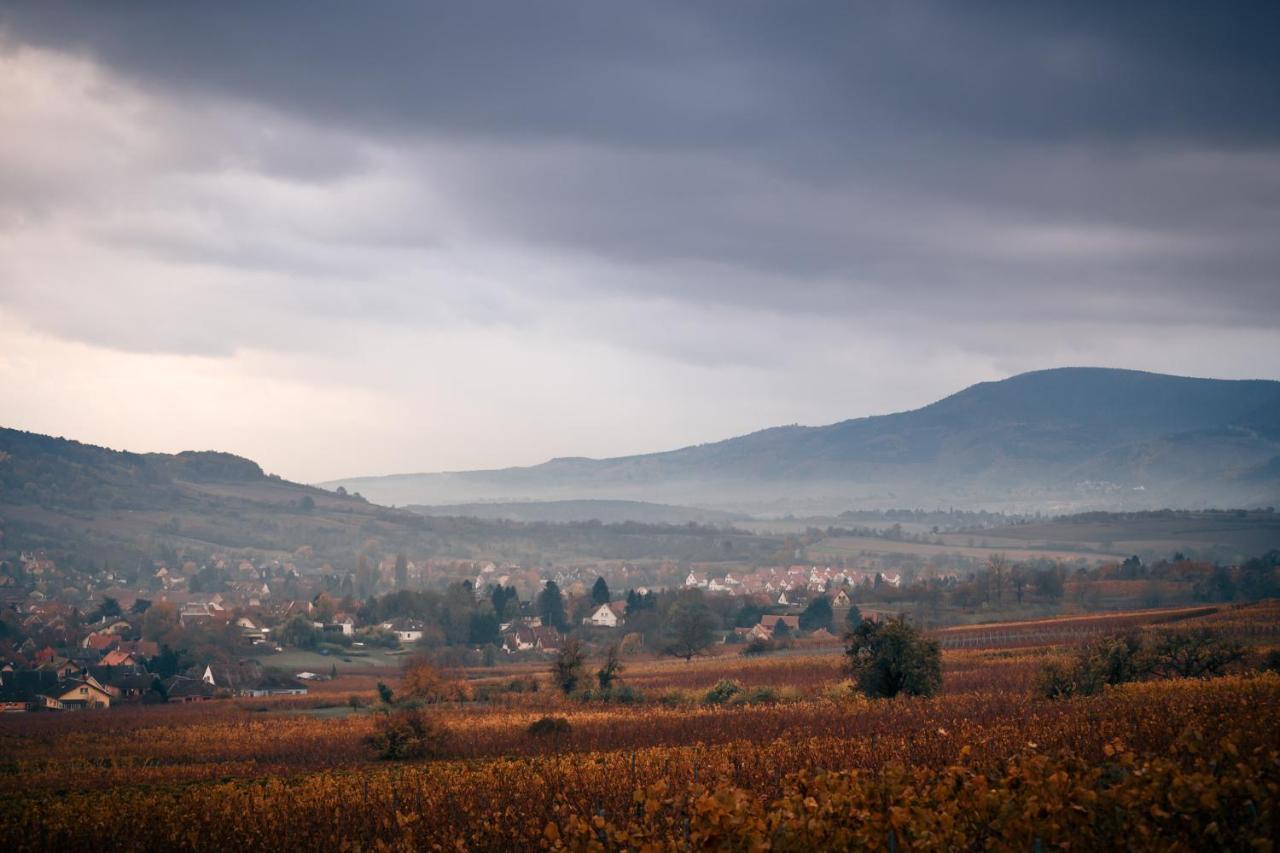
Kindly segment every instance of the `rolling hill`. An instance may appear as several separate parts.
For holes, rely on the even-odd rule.
[[[658,453],[607,459],[559,458],[533,467],[345,479],[322,485],[357,490],[378,502],[398,505],[498,501],[614,499],[693,505],[745,512],[804,512],[880,506],[956,506],[1024,511],[1268,505],[1280,502],[1280,382],[1265,380],[1213,380],[1102,368],[1062,368],[1021,374],[1002,381],[980,383],[915,411],[849,420],[821,427],[784,426],[718,442]]]
[[[772,554],[776,541],[727,528],[721,514],[701,513],[715,527],[689,523],[697,511],[641,506],[634,512],[608,504],[606,522],[579,520],[599,517],[603,512],[579,507],[551,508],[521,519],[465,517],[465,507],[448,517],[433,509],[429,514],[377,506],[357,496],[345,495],[267,475],[254,461],[220,452],[131,453],[0,427],[0,556],[39,549],[80,568],[189,556],[195,559],[216,552],[292,559],[304,565],[353,567],[359,554],[408,553],[418,557],[509,560],[537,565],[545,560],[644,559],[721,560],[724,540],[733,540],[736,555]],[[623,523],[607,523],[641,513],[648,516]]]

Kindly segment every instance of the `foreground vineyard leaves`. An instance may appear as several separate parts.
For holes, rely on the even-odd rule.
[[[205,719],[201,724],[97,730],[92,739],[100,763],[113,754],[131,765],[96,769],[78,762],[58,740],[24,740],[24,770],[4,774],[0,819],[0,847],[6,850],[437,849],[752,849],[875,848],[1044,849],[1064,843],[1075,849],[1273,849],[1280,796],[1280,677],[1268,674],[1133,684],[1088,698],[1056,703],[996,693],[886,702],[810,700],[784,705],[727,709],[591,708],[565,712],[573,729],[558,749],[526,733],[532,714],[498,709],[438,712],[457,740],[452,757],[431,762],[379,763],[357,749],[373,723],[367,715],[339,721],[288,717],[275,733],[266,721]],[[190,776],[189,751],[212,776]]]

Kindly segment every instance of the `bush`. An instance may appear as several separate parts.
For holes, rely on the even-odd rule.
[[[1057,661],[1053,661],[1045,665],[1037,676],[1036,689],[1037,694],[1050,699],[1068,698],[1076,693],[1075,665]]]
[[[416,709],[408,709],[386,715],[378,722],[376,731],[366,738],[366,742],[373,750],[376,756],[383,760],[407,760],[439,757],[443,755],[452,738],[450,731],[424,711]]]
[[[704,705],[722,705],[727,703],[742,691],[742,687],[738,682],[730,680],[721,680],[706,693],[702,700]]]
[[[1266,654],[1262,661],[1261,668],[1263,671],[1276,672],[1280,673],[1280,650],[1274,649]]]
[[[854,680],[846,679],[824,689],[821,694],[823,699],[840,704],[863,702],[868,701]]]
[[[1245,648],[1239,644],[1228,640],[1212,630],[1201,629],[1193,631],[1166,634],[1154,643],[1151,652],[1151,667],[1156,673],[1169,677],[1190,677],[1197,678],[1218,676],[1224,674],[1227,668],[1245,658]]]
[[[726,704],[733,706],[740,706],[760,704],[775,704],[780,701],[780,692],[772,687],[762,686],[746,690],[742,690],[732,696]]]
[[[404,669],[401,684],[402,697],[429,704],[441,702],[469,701],[475,697],[471,685],[464,681],[446,679],[424,658],[419,657],[411,660]]]
[[[1047,698],[1065,698],[1075,695],[1096,695],[1107,687],[1141,680],[1152,675],[1167,677],[1210,677],[1224,674],[1230,666],[1244,658],[1246,649],[1210,630],[1202,630],[1168,633],[1146,643],[1137,631],[1103,638],[1080,649],[1069,664],[1049,663],[1042,669],[1037,682],[1037,693]]]
[[[901,694],[916,696],[932,696],[941,685],[941,651],[937,642],[923,637],[901,617],[882,623],[864,620],[848,637],[847,655],[849,669],[862,692],[871,698],[891,698]]]
[[[602,689],[587,689],[577,695],[580,700],[586,702],[601,702],[615,704],[634,704],[643,701],[643,696],[639,691],[628,685],[616,685],[611,687]]]
[[[544,716],[528,726],[526,732],[529,736],[539,738],[554,738],[558,741],[562,737],[568,736],[571,732],[572,728],[568,720],[564,717]]]

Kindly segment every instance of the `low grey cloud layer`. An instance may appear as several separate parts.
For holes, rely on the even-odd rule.
[[[350,4],[314,2],[247,7],[165,3],[116,5],[45,2],[0,7],[0,385],[13,406],[6,423],[139,449],[215,446],[253,455],[293,478],[540,462],[550,455],[651,451],[785,422],[821,422],[919,405],[971,382],[1058,364],[1100,364],[1229,377],[1280,375],[1280,12],[1264,2],[1211,10],[1197,4],[1040,4],[645,3],[622,7],[588,3]]]

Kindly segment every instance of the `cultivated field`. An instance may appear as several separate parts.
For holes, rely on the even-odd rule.
[[[438,849],[634,849],[995,848],[1270,849],[1280,827],[1280,675],[1258,672],[1258,658],[1273,642],[1279,604],[1106,615],[1108,627],[1155,631],[1204,624],[1253,642],[1252,658],[1235,674],[1213,680],[1165,680],[1126,685],[1095,696],[1056,701],[1038,698],[1032,689],[1043,663],[1061,658],[1099,626],[1074,617],[1025,624],[1027,635],[1059,630],[1066,639],[1011,648],[962,648],[945,650],[943,690],[932,699],[868,700],[850,689],[836,648],[751,659],[729,653],[694,661],[628,660],[622,679],[643,697],[634,704],[585,703],[551,690],[544,666],[522,665],[465,673],[480,700],[427,706],[439,743],[432,760],[378,761],[366,741],[385,717],[373,707],[350,709],[344,689],[373,700],[368,676],[340,677],[318,695],[54,715],[14,715],[0,720],[0,848],[7,850]],[[739,682],[748,701],[713,706],[703,700],[708,689],[726,677]],[[532,723],[551,715],[565,723],[542,734],[529,731]],[[1010,624],[943,632],[1016,631]]]
[[[958,555],[983,561],[994,554],[1002,554],[1011,560],[1024,561],[1039,559],[1070,561],[1083,560],[1088,563],[1098,563],[1124,558],[1128,554],[1113,550],[1096,550],[1089,546],[1082,546],[1077,550],[1060,547],[1031,547],[1032,543],[995,537],[963,536],[953,544],[940,545],[928,543],[902,542],[876,537],[831,537],[809,547],[808,554],[811,559],[822,560],[863,555],[906,554],[925,558],[946,555]]]

